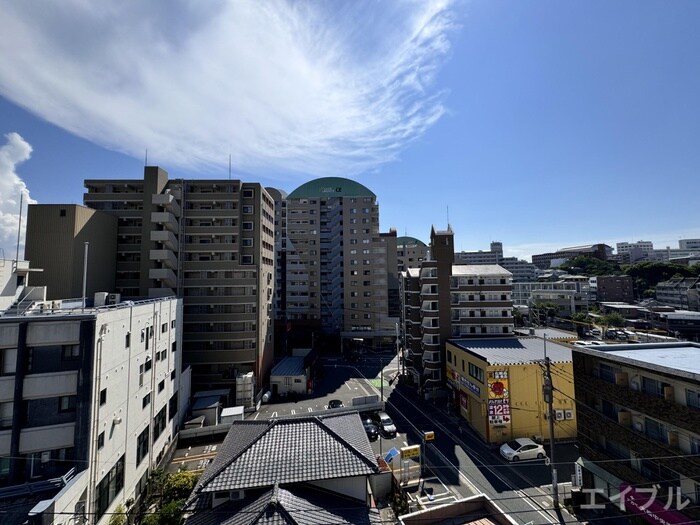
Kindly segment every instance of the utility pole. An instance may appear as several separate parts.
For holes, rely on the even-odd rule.
[[[383,359],[384,358],[380,357],[380,398],[382,409],[384,411],[384,404],[383,383],[384,383],[383,378]],[[380,455],[382,455],[382,443],[381,428],[380,424],[379,433]]]
[[[546,354],[546,334],[544,334],[544,351],[545,355],[544,359],[545,367],[545,371],[543,389],[543,397],[548,406],[549,437],[550,443],[550,461],[552,485],[554,508],[559,508],[559,499],[557,473],[555,459],[554,421],[555,414],[553,407],[553,388],[551,376],[550,359]]]

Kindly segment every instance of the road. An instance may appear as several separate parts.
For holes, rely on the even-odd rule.
[[[413,389],[397,386],[398,362],[391,354],[365,356],[352,364],[340,359],[323,361],[323,380],[316,382],[314,393],[301,399],[264,405],[251,419],[258,419],[325,412],[329,399],[339,399],[349,406],[353,397],[383,393],[387,412],[396,422],[399,434],[395,439],[372,442],[374,452],[384,454],[391,448],[420,443],[423,431],[434,430],[437,439],[425,447],[426,468],[424,492],[413,495],[425,505],[449,502],[478,493],[485,493],[505,512],[521,524],[579,523],[564,510],[553,510],[550,468],[541,460],[508,463],[493,449],[485,444],[467,427],[466,422],[419,398]],[[560,493],[567,486],[562,483],[570,480],[574,462],[579,455],[572,445],[558,445],[556,453]]]

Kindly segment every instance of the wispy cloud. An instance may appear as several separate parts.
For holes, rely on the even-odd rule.
[[[146,147],[153,163],[190,168],[227,163],[230,153],[237,170],[268,173],[345,174],[371,169],[395,158],[406,144],[420,136],[445,113],[444,94],[435,87],[435,73],[450,51],[449,36],[455,24],[451,0],[417,0],[404,2],[344,1],[327,2],[268,0],[202,2],[193,0],[154,2],[131,1],[108,4],[74,0],[47,2],[4,2],[0,28],[0,94],[62,128],[108,148],[141,158]]]
[[[23,255],[23,252],[27,205],[36,202],[29,197],[28,189],[16,171],[18,165],[30,158],[32,147],[17,133],[13,132],[5,135],[6,142],[0,148],[0,201],[0,258],[15,259],[16,255],[18,231],[20,223],[19,217],[20,211],[20,198],[23,193],[22,220],[23,229],[20,244],[20,259]]]

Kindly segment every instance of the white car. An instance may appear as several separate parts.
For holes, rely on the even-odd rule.
[[[543,446],[528,438],[517,438],[517,439],[509,441],[500,447],[500,453],[506,460],[515,462],[520,460],[539,459],[545,458],[546,454]]]

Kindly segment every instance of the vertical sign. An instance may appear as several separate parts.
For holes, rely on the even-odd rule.
[[[511,420],[510,407],[510,401],[508,371],[489,371],[487,380],[488,392],[488,410],[489,424],[496,425],[510,424]]]

